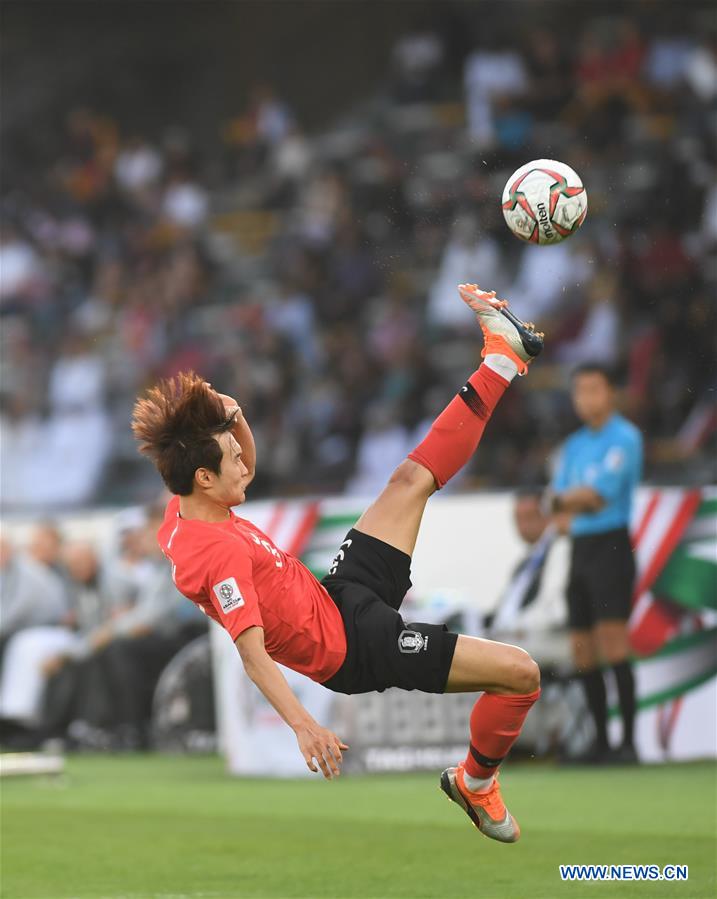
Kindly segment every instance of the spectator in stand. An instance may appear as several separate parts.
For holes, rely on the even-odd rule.
[[[24,656],[22,645],[25,635],[37,628],[59,629],[67,620],[68,611],[65,585],[60,575],[47,565],[15,550],[4,536],[0,541],[0,742],[4,743],[26,733],[25,704],[19,703],[15,689],[11,689],[18,663]]]
[[[312,149],[310,143],[297,125],[292,125],[283,137],[273,148],[271,160],[273,178],[275,183],[270,204],[284,207],[294,202],[300,185],[309,172],[312,161]]]
[[[315,303],[294,284],[287,279],[280,287],[276,299],[267,306],[265,312],[265,321],[271,330],[281,335],[291,344],[294,351],[304,367],[309,370],[318,365],[320,358],[320,352],[315,317]]]
[[[54,652],[46,654],[41,660],[41,669],[46,681],[43,709],[37,733],[39,741],[49,738],[64,738],[69,725],[77,716],[86,713],[85,703],[88,693],[96,697],[86,682],[91,675],[90,659],[98,642],[97,637],[117,617],[127,612],[131,606],[123,594],[119,599],[107,590],[107,583],[116,586],[106,575],[101,566],[98,554],[91,544],[78,542],[67,547],[66,562],[71,584],[71,614],[72,632],[62,645],[57,645]],[[95,709],[91,714],[102,715],[102,710]],[[100,741],[96,748],[103,748]]]
[[[0,308],[4,313],[11,309],[22,311],[31,304],[34,293],[42,276],[42,261],[30,242],[23,238],[19,229],[13,226],[10,221],[4,220],[0,222]]]
[[[506,276],[501,266],[500,252],[496,241],[489,235],[481,234],[478,221],[474,215],[464,214],[454,224],[450,240],[446,243],[437,276],[431,288],[428,304],[428,321],[435,326],[467,329],[473,326],[474,319],[463,305],[455,303],[455,284],[472,283],[471,278],[479,277],[482,283],[491,284],[493,289],[501,295],[506,286]]]
[[[543,28],[531,29],[526,53],[526,62],[528,69],[528,93],[530,101],[530,107],[538,120],[547,123],[552,123],[558,120],[570,98],[571,90],[570,60],[565,48],[553,30]]]
[[[347,186],[345,180],[337,170],[321,169],[308,179],[300,197],[299,206],[299,226],[301,235],[309,244],[318,249],[326,249],[333,238],[340,223],[347,219],[348,208]]]
[[[390,403],[376,403],[370,407],[365,417],[366,425],[358,446],[356,472],[346,485],[346,494],[364,498],[375,495],[377,485],[385,484],[388,477],[410,450],[409,443],[409,434],[406,428],[401,424],[397,409]]]
[[[152,695],[162,670],[174,655],[188,642],[206,631],[206,619],[187,603],[173,584],[171,568],[157,545],[156,533],[163,519],[164,509],[153,506],[148,512],[145,531],[146,551],[153,564],[152,576],[141,589],[135,605],[118,611],[93,628],[87,638],[92,652],[82,665],[80,699],[76,706],[77,717],[68,728],[69,737],[81,745],[122,749],[147,749],[150,745],[150,722]]]
[[[224,133],[225,142],[236,154],[236,164],[240,174],[251,175],[264,164],[272,150],[276,149],[289,134],[293,125],[293,116],[289,108],[276,94],[273,88],[267,83],[255,85],[251,90],[246,112],[232,120],[225,126]]]
[[[114,175],[118,185],[126,193],[135,195],[138,199],[142,198],[150,188],[156,185],[162,173],[162,159],[158,151],[138,135],[126,141],[117,156],[114,168]]]
[[[528,76],[524,60],[517,48],[509,46],[507,42],[496,41],[488,48],[476,51],[469,56],[465,64],[464,81],[466,96],[469,135],[479,148],[490,148],[495,142],[495,103],[498,98],[523,96],[528,88]]]
[[[513,511],[515,528],[524,545],[524,554],[513,569],[495,608],[484,620],[483,625],[490,638],[521,645],[539,660],[541,671],[547,673],[554,667],[564,667],[569,660],[566,656],[565,643],[560,632],[567,625],[563,596],[563,580],[568,561],[568,541],[561,538],[569,529],[569,516],[552,519],[543,508],[543,490],[529,487],[516,493]]]
[[[587,289],[588,299],[585,315],[578,333],[557,347],[556,354],[562,363],[575,367],[581,364],[598,359],[608,367],[615,366],[621,351],[619,310],[616,298],[618,287],[616,280],[609,272],[596,273]]]
[[[95,549],[91,544],[79,542],[65,546],[63,557],[67,585],[69,589],[69,601],[63,621],[55,626],[35,626],[24,629],[11,640],[8,647],[0,683],[0,708],[4,717],[10,718],[24,729],[23,739],[27,748],[38,745],[54,730],[42,716],[42,703],[47,681],[65,666],[71,667],[73,693],[77,687],[77,666],[72,663],[86,652],[84,636],[111,616],[105,595],[99,589],[99,565]],[[51,710],[54,721],[58,719],[61,709],[52,705]]]
[[[557,316],[572,297],[577,286],[589,278],[590,268],[581,250],[580,238],[573,238],[574,243],[564,242],[550,247],[528,246],[523,250],[515,281],[508,289],[505,295],[520,307],[521,314],[527,320],[538,322],[550,331],[553,318]]]
[[[48,519],[37,523],[31,530],[27,546],[27,553],[36,562],[54,571],[64,579],[65,572],[62,560],[62,554],[64,539],[63,535],[57,523]]]
[[[394,71],[394,83],[393,92],[396,102],[403,104],[432,102],[438,99],[438,77],[445,53],[443,43],[439,35],[427,29],[403,35],[396,43],[392,52],[392,60]]]
[[[165,190],[162,202],[162,210],[169,223],[190,230],[197,229],[203,225],[208,213],[208,199],[205,189],[185,175],[178,174],[171,178]]]
[[[115,522],[113,538],[110,546],[103,556],[100,571],[102,590],[108,597],[115,613],[126,610],[135,604],[143,587],[152,576],[154,568],[152,560],[148,554],[145,535],[147,524],[146,515],[143,509],[135,507],[120,512]]]
[[[39,625],[61,623],[67,614],[67,607],[65,585],[61,576],[49,566],[15,550],[6,538],[0,538],[0,600],[2,604],[2,614],[0,618],[0,642],[4,647],[10,637],[24,628]]]
[[[696,47],[690,51],[685,68],[686,81],[696,96],[703,102],[708,103],[713,102],[717,94],[717,29],[712,21],[711,32],[708,37],[702,39]]]
[[[51,414],[46,423],[45,440],[40,450],[45,458],[42,479],[38,477],[32,488],[35,497],[43,496],[48,504],[69,504],[85,502],[92,496],[102,472],[110,446],[111,436],[104,403],[105,383],[105,367],[102,358],[94,350],[89,340],[78,333],[66,342],[64,350],[51,371],[48,392]],[[82,465],[73,464],[79,445],[84,455]]]

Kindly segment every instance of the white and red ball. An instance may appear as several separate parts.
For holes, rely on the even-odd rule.
[[[564,163],[555,160],[539,159],[527,163],[516,170],[507,182],[502,195],[502,209],[508,227],[517,238],[541,245],[555,244],[574,234],[581,226],[587,215],[587,194],[580,178],[574,170]]]

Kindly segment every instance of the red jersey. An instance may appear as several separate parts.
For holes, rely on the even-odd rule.
[[[160,547],[171,562],[174,581],[180,592],[226,629],[234,641],[246,629],[253,626],[263,627],[266,650],[273,659],[319,682],[327,680],[339,669],[346,655],[346,635],[341,615],[326,590],[300,561],[277,548],[267,536],[250,522],[231,513],[227,521],[215,522],[180,518],[179,497],[175,496],[169,502],[158,536]]]

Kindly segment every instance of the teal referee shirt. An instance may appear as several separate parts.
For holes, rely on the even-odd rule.
[[[598,512],[574,515],[571,525],[571,535],[578,536],[597,534],[629,526],[633,494],[642,474],[643,450],[641,433],[633,424],[618,414],[614,414],[601,428],[594,430],[586,426],[577,431],[567,439],[561,450],[552,484],[553,490],[558,493],[577,487],[590,487],[603,498],[605,504]]]

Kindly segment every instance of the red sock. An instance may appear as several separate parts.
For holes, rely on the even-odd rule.
[[[509,695],[484,693],[474,705],[470,719],[471,744],[464,765],[466,773],[471,777],[486,779],[495,774],[497,767],[506,755],[518,736],[528,712],[540,695],[540,689],[529,694]]]
[[[480,441],[487,423],[496,405],[510,383],[484,364],[470,377],[467,383],[434,422],[429,433],[419,446],[410,453],[408,458],[419,463],[431,472],[439,489],[464,466],[473,454]]]

